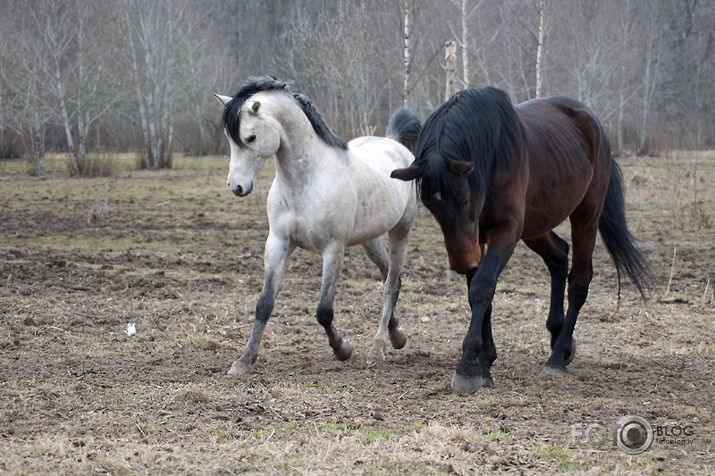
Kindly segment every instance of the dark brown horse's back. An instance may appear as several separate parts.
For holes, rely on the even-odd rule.
[[[602,128],[590,109],[578,101],[563,96],[529,101],[515,106],[525,127],[529,168],[529,182],[526,195],[526,210],[522,238],[527,239],[543,235],[568,218],[584,200],[595,201],[594,205],[598,208],[608,184],[610,173],[610,155],[608,143]]]

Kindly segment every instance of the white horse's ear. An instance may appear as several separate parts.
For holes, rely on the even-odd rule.
[[[228,96],[218,95],[220,94],[214,94],[215,97],[221,102],[223,106],[226,106],[228,103],[232,98]]]
[[[255,101],[252,105],[251,107],[251,111],[253,114],[257,114],[260,108],[261,104],[259,101]]]

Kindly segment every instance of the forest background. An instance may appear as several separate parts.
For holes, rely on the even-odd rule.
[[[32,173],[43,173],[47,153],[67,154],[70,173],[80,175],[101,174],[116,153],[136,153],[143,167],[170,168],[174,153],[198,156],[227,154],[219,106],[211,93],[232,94],[248,76],[272,74],[293,82],[293,89],[307,95],[337,134],[349,139],[363,134],[382,134],[391,113],[404,103],[414,109],[423,121],[446,98],[445,41],[455,41],[457,89],[490,85],[504,89],[515,103],[550,94],[575,97],[592,107],[609,131],[615,153],[655,154],[664,149],[712,148],[715,141],[713,32],[715,23],[715,2],[708,0],[91,0],[0,0],[0,158],[26,158]]]

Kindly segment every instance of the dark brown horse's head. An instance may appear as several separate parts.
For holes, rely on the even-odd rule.
[[[471,162],[455,160],[441,157],[432,157],[432,160],[393,171],[391,177],[407,181],[418,180],[422,202],[430,211],[441,227],[451,269],[463,275],[478,265],[481,259],[481,249],[479,243],[479,216],[484,200],[473,192],[469,176],[475,168]]]
[[[435,110],[425,123],[419,137],[415,159],[411,167],[393,171],[392,177],[404,180],[417,180],[422,201],[439,223],[442,230],[451,268],[464,274],[479,265],[482,257],[479,225],[483,207],[495,174],[512,169],[512,162],[519,157],[523,136],[522,126],[506,94],[498,89],[489,88],[462,90]]]

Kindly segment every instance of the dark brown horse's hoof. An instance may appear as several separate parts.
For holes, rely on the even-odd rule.
[[[348,340],[343,339],[342,344],[337,348],[333,348],[334,354],[337,360],[341,361],[345,361],[350,358],[352,353],[352,349],[350,344]]]
[[[482,376],[464,376],[454,372],[451,382],[451,387],[454,392],[459,394],[466,395],[472,394],[481,388],[489,388],[493,387],[493,381],[482,378]]]
[[[568,375],[567,371],[565,367],[561,367],[553,366],[547,364],[542,368],[541,375],[551,375],[561,377]]]

